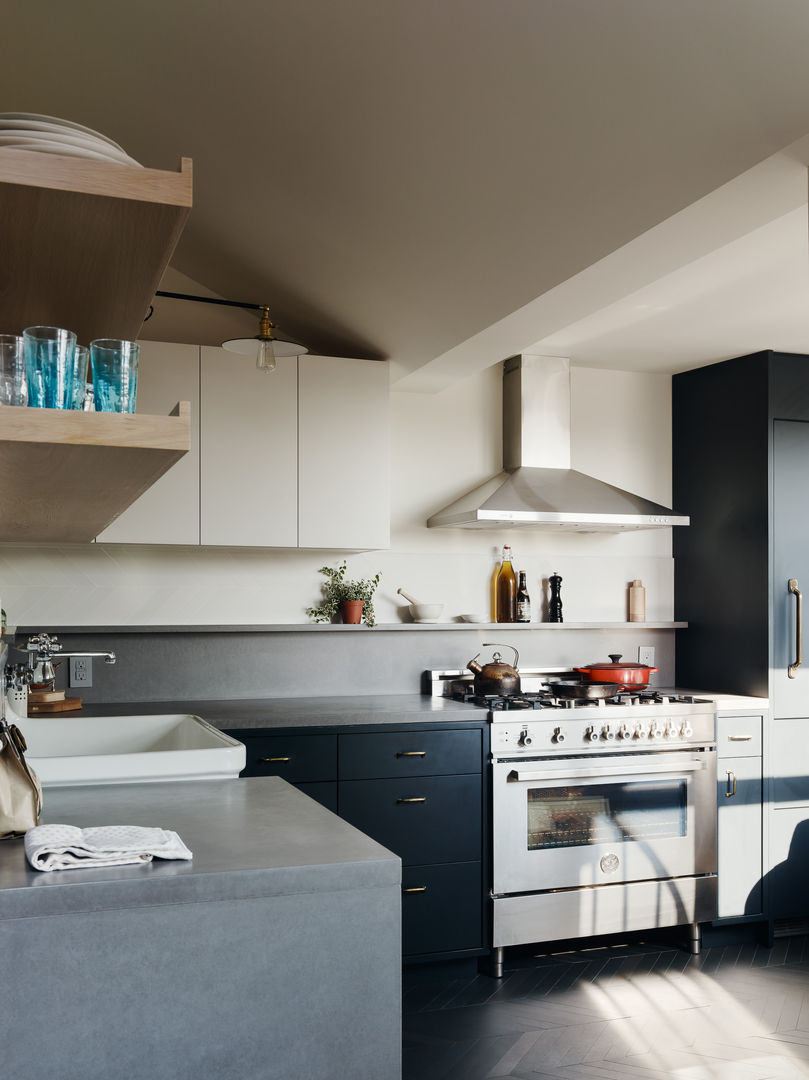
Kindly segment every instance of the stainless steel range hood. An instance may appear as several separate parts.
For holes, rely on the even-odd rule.
[[[510,358],[504,365],[503,400],[503,471],[431,517],[427,527],[490,529],[522,527],[587,532],[637,530],[689,524],[689,517],[570,468],[570,386],[569,361],[564,358],[523,355]]]

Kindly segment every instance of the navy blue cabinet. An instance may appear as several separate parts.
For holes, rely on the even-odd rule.
[[[404,959],[416,961],[483,955],[487,950],[484,897],[487,865],[484,855],[487,827],[484,761],[488,750],[488,729],[484,723],[461,727],[443,728],[433,725],[412,724],[395,729],[332,731],[230,730],[247,747],[247,764],[243,776],[280,775],[403,859],[402,911]]]
[[[809,917],[809,650],[802,665],[796,663],[805,646],[799,596],[809,593],[809,356],[766,351],[677,374],[673,380],[673,503],[691,515],[691,526],[674,530],[675,582],[675,619],[689,621],[689,630],[677,634],[676,678],[678,685],[769,697],[770,713],[763,740],[763,778],[755,776],[751,761],[728,764],[724,772],[736,778],[737,820],[755,818],[755,801],[763,787],[767,815],[762,876],[750,884],[748,897],[734,896],[731,905],[749,915],[763,910],[770,920]],[[751,866],[758,860],[757,836],[745,826],[744,841]]]

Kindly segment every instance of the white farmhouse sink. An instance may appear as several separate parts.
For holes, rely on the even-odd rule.
[[[21,718],[16,721],[28,744],[27,758],[45,787],[176,780],[235,778],[245,766],[246,754],[244,745],[194,715],[175,714],[90,717],[56,715]]]

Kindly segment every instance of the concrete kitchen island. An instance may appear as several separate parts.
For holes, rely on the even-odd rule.
[[[20,839],[0,844],[0,975],[4,989],[3,1073],[21,1080],[57,1076],[62,1080],[240,1078],[330,1080],[337,1076],[383,1080],[400,1078],[401,1017],[400,859],[277,777],[234,780],[123,785],[47,790],[43,821],[79,825],[135,824],[176,830],[194,853],[193,862],[157,861],[147,865],[40,873],[29,868]]]

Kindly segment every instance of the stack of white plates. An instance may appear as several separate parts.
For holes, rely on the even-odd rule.
[[[105,136],[74,122],[43,115],[23,113],[0,113],[0,148],[6,147],[67,156],[101,160],[114,163],[140,167],[138,163],[126,154],[120,146]]]

